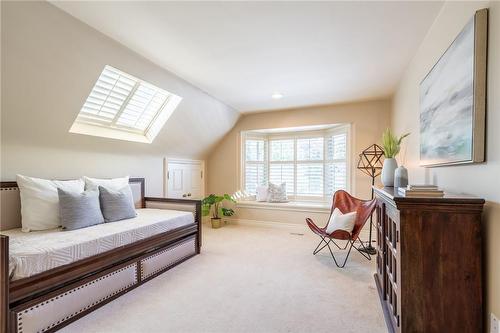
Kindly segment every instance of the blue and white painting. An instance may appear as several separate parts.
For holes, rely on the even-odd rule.
[[[472,161],[473,157],[474,105],[474,17],[468,23],[421,83],[420,88],[420,155],[421,165],[431,165],[464,163]]]

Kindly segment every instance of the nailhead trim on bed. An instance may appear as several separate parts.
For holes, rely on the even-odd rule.
[[[28,309],[23,310],[17,314],[18,329],[17,332],[19,333],[23,333],[22,322],[22,315],[27,313],[33,310],[56,300],[64,297],[76,291],[98,282],[134,266],[135,270],[135,275],[136,277],[134,283],[129,284],[114,292],[98,300],[54,323],[43,329],[37,332],[44,332],[88,309],[125,290],[136,284],[137,284],[137,263],[134,263],[112,272],[108,274],[73,289],[69,290],[62,294],[37,304],[33,306]]]
[[[161,251],[141,260],[140,262],[141,266],[141,279],[145,279],[157,273],[162,271],[166,268],[171,266],[180,261],[188,257],[196,252],[196,242],[195,238],[192,238],[187,240],[167,249]],[[173,250],[178,247],[190,242],[193,242],[193,250],[194,252],[181,257],[168,264],[167,265],[153,271],[146,275],[144,273],[144,269],[142,263],[165,253]]]

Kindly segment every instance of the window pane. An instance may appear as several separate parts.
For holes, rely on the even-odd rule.
[[[323,196],[323,164],[316,163],[318,164],[297,164],[297,195],[305,195],[303,196],[314,195]]]
[[[270,161],[292,161],[294,158],[294,139],[288,139],[286,140],[274,140],[270,141]]]
[[[326,186],[326,195],[332,195],[336,191],[342,189],[346,190],[347,184],[347,173],[346,162],[340,162],[336,163],[330,163],[326,164],[326,180],[325,178]]]
[[[324,139],[321,137],[319,138],[309,138],[297,139],[297,160],[323,160],[323,143]]]
[[[347,141],[347,136],[346,132],[341,134],[333,135],[327,139],[327,160],[340,159],[346,159]]]
[[[264,161],[264,140],[246,140],[245,148],[246,152],[246,161]]]
[[[245,190],[251,194],[255,194],[257,186],[261,185],[266,183],[265,172],[264,164],[247,164],[245,168]]]
[[[274,184],[279,185],[284,182],[286,183],[287,194],[293,194],[294,190],[294,164],[279,164],[271,163],[270,166],[270,170],[269,181]]]

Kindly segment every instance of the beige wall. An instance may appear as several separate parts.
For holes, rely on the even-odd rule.
[[[390,101],[382,100],[336,105],[322,106],[243,115],[235,126],[209,155],[207,166],[208,170],[208,193],[233,193],[239,189],[240,169],[240,131],[271,128],[281,128],[322,124],[351,123],[352,148],[351,153],[351,163],[353,175],[352,192],[356,195],[363,198],[370,198],[370,179],[356,169],[357,156],[364,148],[374,143],[380,143],[381,135],[384,129],[389,126],[390,108]],[[259,220],[294,223],[304,223],[305,216],[311,216],[326,219],[325,214],[313,214],[305,212],[295,212],[289,213],[277,210],[251,209],[238,209],[236,217],[242,219]]]
[[[1,180],[13,180],[16,173],[52,178],[70,178],[85,175],[100,177],[113,177],[127,174],[146,178],[146,191],[148,195],[162,195],[162,158],[166,156],[203,159],[208,151],[237,121],[239,113],[169,72],[161,68],[116,42],[46,2],[2,2],[1,24],[2,28],[1,53],[2,58],[1,145]],[[152,144],[136,143],[67,133],[100,73],[106,63],[183,97],[182,102]]]
[[[488,309],[500,317],[500,176],[500,133],[498,129],[500,120],[500,2],[450,2],[445,4],[436,20],[411,63],[399,85],[393,101],[392,128],[399,133],[409,131],[413,133],[407,142],[407,161],[411,183],[432,182],[450,191],[468,193],[484,198],[488,201],[484,217],[486,266],[487,274],[487,301]],[[423,168],[418,166],[419,160],[419,83],[443,53],[478,8],[490,7],[489,18],[489,31],[487,123],[487,162],[482,164],[432,168]],[[467,262],[467,253],[462,253],[457,248],[457,255],[464,256],[464,266]]]

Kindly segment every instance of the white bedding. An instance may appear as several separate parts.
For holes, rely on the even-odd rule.
[[[194,223],[193,213],[172,210],[152,209],[146,208],[137,210],[137,217],[125,220],[97,225],[72,231],[64,231],[57,229],[24,233],[19,229],[2,231],[2,234],[9,236],[10,272],[12,280],[28,277],[56,267],[68,264],[125,245],[171,230]]]

